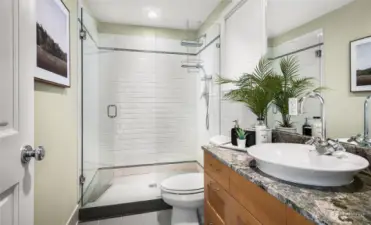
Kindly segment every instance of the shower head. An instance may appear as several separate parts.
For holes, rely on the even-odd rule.
[[[200,47],[204,44],[202,43],[204,42],[196,41],[182,40],[181,42],[181,46],[188,47]]]

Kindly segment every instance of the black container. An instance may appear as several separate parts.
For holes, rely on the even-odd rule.
[[[246,135],[246,147],[250,147],[256,144],[256,132],[252,130],[247,130],[245,131]]]
[[[302,127],[302,131],[303,135],[308,136],[312,136],[312,127],[308,122],[308,118],[306,118],[306,120],[303,126]]]
[[[236,146],[238,145],[237,140],[238,136],[237,133],[237,129],[239,129],[239,125],[237,120],[233,121],[235,124],[234,128],[231,129],[231,141],[232,145]]]
[[[239,128],[232,128],[231,131],[231,141],[232,145],[236,146],[238,145],[237,140],[237,129]]]

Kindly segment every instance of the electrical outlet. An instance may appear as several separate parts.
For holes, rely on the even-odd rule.
[[[296,98],[289,98],[289,115],[292,116],[297,116],[298,114],[298,99]]]

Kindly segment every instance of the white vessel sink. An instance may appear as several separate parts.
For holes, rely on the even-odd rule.
[[[349,153],[343,153],[342,157],[320,155],[314,150],[314,146],[298,144],[292,144],[277,143],[273,144],[264,144],[253,146],[248,149],[248,153],[255,158],[258,168],[263,172],[274,177],[290,182],[308,185],[323,186],[329,187],[346,185],[351,183],[355,174],[369,166],[369,162],[365,159],[359,156]]]

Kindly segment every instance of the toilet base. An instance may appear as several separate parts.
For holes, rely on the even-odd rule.
[[[191,209],[174,207],[173,208],[172,212],[171,225],[199,225],[197,213],[197,209]]]

